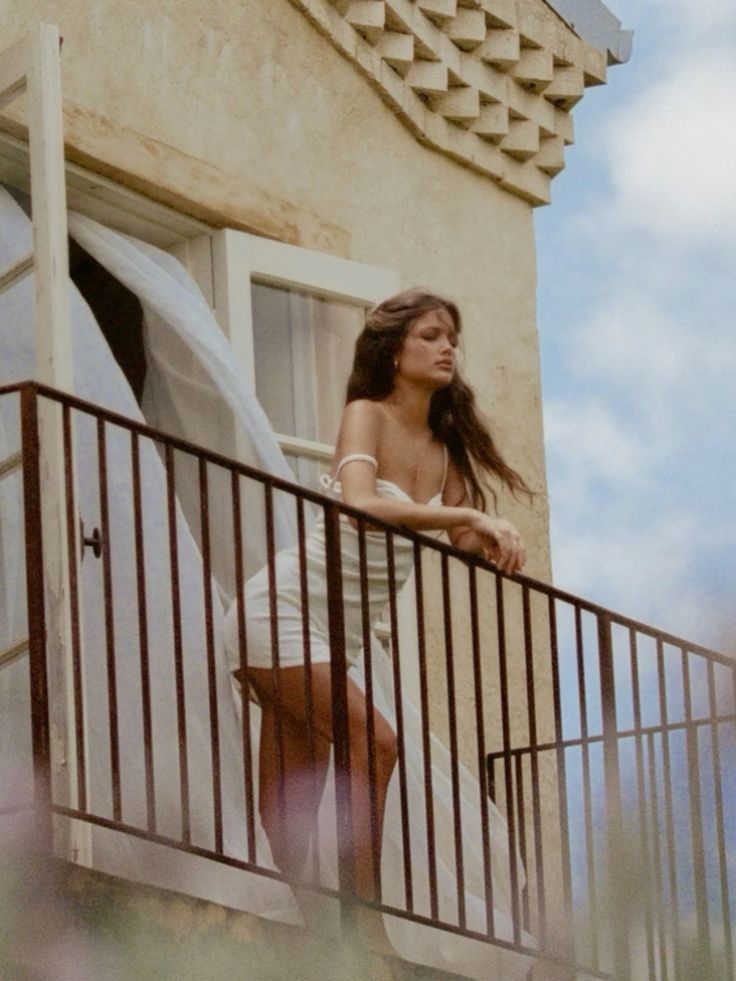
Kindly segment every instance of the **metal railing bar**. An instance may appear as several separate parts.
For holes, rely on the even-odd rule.
[[[29,651],[29,639],[26,638],[7,647],[2,651],[0,651],[0,669],[12,663]]]
[[[627,844],[624,825],[619,748],[617,736],[617,710],[616,677],[610,617],[602,616],[597,621],[598,670],[603,732],[605,737],[603,744],[603,762],[606,804],[606,855],[608,863],[607,887],[609,894],[609,901],[615,904],[611,921],[611,932],[613,944],[614,972],[623,981],[631,976],[631,954],[628,930],[629,921],[627,904],[630,898],[620,874]]]
[[[233,857],[224,852],[220,852],[188,842],[183,842],[158,832],[149,832],[139,827],[122,822],[117,822],[109,818],[57,804],[53,804],[50,809],[52,813],[98,826],[179,851],[196,856],[209,859],[230,867],[260,875],[289,885],[306,886],[311,890],[339,900],[341,896],[340,890],[319,884],[310,883],[290,878],[275,870]]]
[[[521,912],[523,926],[528,932],[531,928],[531,918],[528,851],[527,843],[528,835],[524,799],[524,772],[523,761],[521,757],[516,757],[514,761],[514,783],[516,795],[517,840],[518,840],[521,865],[527,872],[527,884],[521,895]]]
[[[371,789],[370,800],[370,821],[374,895],[380,901],[382,895],[380,856],[380,840],[376,797],[374,791],[377,784],[373,676],[373,660],[371,646],[371,633],[366,531],[365,522],[360,521],[357,528],[358,536],[359,566],[362,640],[364,656],[367,740],[369,785]]]
[[[61,392],[31,380],[0,387],[0,396],[28,389],[41,396],[103,419],[158,442],[230,470],[273,488],[294,495],[321,507],[328,501],[335,504],[341,513],[356,520],[368,520],[376,529],[393,532],[410,541],[419,541],[421,545],[521,584],[526,584],[531,589],[596,615],[607,615],[613,623],[637,631],[654,638],[661,637],[664,643],[678,648],[685,646],[691,653],[715,660],[731,668],[735,661],[729,654],[713,650],[671,633],[610,610],[584,598],[524,575],[500,573],[494,565],[481,557],[461,550],[450,544],[400,525],[389,522],[305,488],[294,482],[286,480],[159,430],[75,396]]]
[[[389,611],[391,630],[391,644],[398,754],[398,769],[399,781],[405,901],[409,910],[413,912],[413,892],[410,829],[409,825],[408,798],[402,687],[397,605],[396,600],[396,583],[393,533],[389,532],[386,536],[386,543],[389,601]]]
[[[304,652],[304,691],[307,726],[307,737],[308,751],[311,762],[311,772],[312,794],[315,799],[319,791],[316,769],[316,752],[314,714],[310,624],[309,615],[309,594],[306,555],[306,528],[304,503],[301,498],[296,498],[297,524],[297,543],[299,571],[300,602],[302,623],[302,640]],[[320,876],[319,836],[315,829],[312,839],[312,850],[313,876],[317,882]]]
[[[348,674],[344,613],[340,511],[334,501],[327,501],[324,507],[325,550],[328,606],[328,628],[330,648],[330,674],[333,751],[335,778],[335,795],[341,927],[349,934],[355,929],[355,906],[357,873],[356,864],[349,719]]]
[[[131,469],[133,490],[134,544],[136,568],[136,582],[138,609],[139,663],[141,686],[141,702],[143,729],[144,767],[146,786],[146,807],[149,830],[155,831],[156,825],[154,760],[153,751],[153,734],[148,635],[148,608],[146,590],[146,569],[139,438],[136,434],[131,434]]]
[[[286,820],[285,769],[283,726],[280,689],[280,649],[277,599],[276,556],[274,518],[273,488],[267,484],[264,488],[268,587],[269,591],[269,619],[272,659],[272,678],[274,705],[273,722],[276,753],[277,785],[277,803],[280,821],[284,824]]]
[[[720,888],[721,894],[721,911],[724,933],[725,960],[728,967],[730,980],[734,978],[734,955],[731,919],[731,906],[724,817],[724,804],[722,786],[722,765],[720,748],[719,723],[714,719],[711,725],[711,744],[717,845],[718,843]],[[708,701],[712,714],[717,708],[717,703],[715,679],[715,671],[712,663],[708,663],[707,669],[708,677]],[[736,697],[736,683],[732,694]]]
[[[27,379],[19,382],[16,382],[0,386],[0,397],[11,394],[19,394],[29,390],[37,391],[38,387],[38,383],[32,380]]]
[[[78,520],[74,486],[74,461],[72,437],[71,410],[65,403],[62,407],[62,435],[64,454],[64,475],[66,506],[67,542],[67,554],[69,585],[69,605],[71,628],[71,643],[75,732],[75,746],[78,804],[83,810],[87,804],[84,696],[83,687],[79,595],[77,572],[77,547],[76,524]]]
[[[443,554],[441,562],[442,608],[443,614],[445,662],[445,670],[447,685],[448,720],[449,736],[451,779],[453,806],[453,819],[455,854],[455,874],[457,890],[459,926],[465,928],[466,922],[465,883],[462,838],[462,812],[458,761],[459,757],[459,748],[457,726],[457,708],[454,663],[454,653],[449,572],[449,561]]]
[[[586,980],[590,978],[602,981],[616,981],[613,975],[602,970],[598,967],[584,962],[571,964],[568,960],[550,951],[508,941],[496,936],[490,938],[487,934],[468,928],[461,928],[457,925],[444,922],[434,922],[428,917],[385,904],[380,906],[366,902],[365,906],[378,909],[385,914],[444,931],[454,935],[471,939],[492,947],[496,947],[510,952],[541,961],[546,965],[551,965],[565,969],[572,975],[583,976]]]
[[[101,827],[167,847],[195,856],[213,860],[230,867],[255,874],[293,886],[306,886],[312,891],[338,900],[343,898],[339,890],[319,884],[314,884],[291,878],[277,871],[200,846],[184,843],[159,833],[151,833],[137,827],[54,803],[50,809],[55,814]],[[515,943],[496,937],[490,938],[484,933],[452,924],[434,921],[429,917],[386,904],[362,900],[362,905],[393,916],[473,940],[517,954],[567,968],[571,966],[568,961],[549,952],[525,945]],[[592,965],[575,964],[575,970],[598,981],[614,981],[613,976]]]
[[[668,954],[663,893],[662,858],[657,779],[654,733],[650,733],[647,737],[651,821],[653,850],[654,883],[656,894],[659,900],[656,906],[656,918],[658,930],[659,964],[661,981],[667,981],[669,974],[669,961]]]
[[[688,721],[668,722],[665,726],[655,725],[619,730],[616,734],[617,740],[634,739],[639,736],[655,735],[708,727],[714,724],[736,723],[736,713],[702,717]],[[515,747],[505,751],[497,751],[487,754],[487,758],[494,761],[509,756],[530,754],[534,749],[538,753],[557,750],[558,746],[563,749],[576,748],[601,744],[605,738],[601,733],[584,738],[580,737],[573,737],[557,742],[549,742],[540,743],[535,747],[529,746]]]
[[[431,915],[434,920],[439,918],[436,850],[430,728],[429,722],[430,718],[425,625],[423,568],[421,548],[418,542],[413,542],[414,556],[415,593],[417,624],[417,648],[420,694],[420,707],[422,726],[422,757],[425,792],[425,812],[427,843],[427,868]]]
[[[538,753],[536,749],[537,737],[537,708],[530,595],[529,587],[525,583],[522,587],[522,616],[526,680],[527,707],[530,743],[533,747],[530,757],[532,787],[539,787],[539,768]],[[546,942],[546,911],[544,858],[542,844],[542,824],[540,798],[539,793],[532,793],[532,822],[537,891],[537,913],[539,925],[540,941],[543,946]]]
[[[511,914],[514,943],[519,944],[521,940],[521,928],[519,918],[520,910],[519,906],[520,896],[519,871],[517,867],[517,845],[515,807],[513,791],[513,779],[510,767],[506,766],[504,770],[505,784],[505,795],[507,814],[507,830],[510,874]],[[501,703],[502,741],[504,749],[504,755],[508,755],[511,742],[510,727],[510,712],[508,690],[508,674],[504,600],[503,591],[503,577],[497,573],[495,580],[498,644],[499,682]]]
[[[706,955],[706,970],[712,970],[712,951],[708,912],[708,902],[705,890],[706,876],[705,850],[701,806],[701,781],[697,730],[688,729],[686,744],[687,773],[689,793],[690,815],[690,835],[692,848],[693,880],[695,895],[699,947]],[[692,701],[690,671],[687,652],[682,649],[682,672],[685,715],[686,721],[692,720]]]
[[[677,978],[681,973],[681,949],[678,917],[679,909],[679,893],[676,860],[672,776],[669,735],[665,729],[662,733],[662,766],[665,832],[670,912],[670,927],[672,932],[674,959],[674,971]],[[660,719],[666,724],[668,720],[668,713],[665,666],[662,640],[658,640],[656,653]]]
[[[257,862],[257,851],[255,829],[255,800],[251,735],[250,684],[248,674],[248,650],[246,624],[244,554],[242,528],[242,506],[239,474],[231,472],[231,485],[236,602],[237,607],[240,685],[241,689],[241,727],[243,754],[247,852],[249,861]]]
[[[203,566],[203,580],[206,654],[211,746],[213,809],[215,848],[217,853],[223,852],[223,812],[220,749],[219,714],[217,696],[217,672],[215,654],[213,602],[212,592],[213,588],[211,560],[209,518],[209,488],[207,462],[199,458],[199,469],[200,530]]]
[[[598,919],[597,878],[595,863],[595,850],[591,793],[591,771],[589,747],[585,658],[581,607],[576,604],[574,612],[576,660],[580,710],[583,786],[583,803],[585,838],[587,905],[590,912],[590,922],[597,925]],[[595,925],[590,934],[593,962],[598,963],[600,954],[599,949],[598,929]],[[601,734],[600,741],[604,740]]]
[[[555,600],[549,596],[547,613],[550,647],[550,657],[555,733],[557,746],[556,755],[559,815],[564,913],[566,922],[571,925],[573,921],[572,873],[571,866],[570,833],[567,792],[567,775],[565,753],[563,745],[563,726],[560,670]],[[574,947],[574,937],[570,936],[569,940],[570,948]],[[568,956],[574,955],[572,948]]]
[[[22,454],[20,451],[5,458],[4,460],[0,461],[0,480],[8,476],[21,469],[23,461]]]
[[[54,831],[50,806],[52,802],[50,709],[46,645],[47,641],[41,476],[41,458],[38,401],[33,390],[25,389],[20,392],[21,441],[23,457],[23,502],[25,533],[25,562],[29,655],[30,705],[33,770],[33,793],[35,825],[38,847],[52,852],[54,845]]]
[[[97,429],[98,473],[98,487],[100,502],[100,526],[102,545],[103,591],[104,605],[105,647],[110,753],[111,794],[115,819],[121,820],[121,797],[118,713],[114,623],[114,604],[112,584],[111,546],[110,535],[106,455],[106,439],[105,424],[103,420],[98,420]]]
[[[474,690],[479,803],[481,823],[481,840],[483,859],[484,893],[487,932],[492,936],[495,932],[495,919],[492,872],[492,858],[488,820],[488,787],[485,745],[485,721],[483,707],[483,686],[476,571],[471,565],[468,569],[468,579],[471,631],[471,644],[473,668],[473,686]]]
[[[178,551],[178,534],[176,514],[175,462],[173,447],[166,445],[165,451],[166,485],[171,595],[174,663],[176,694],[176,706],[179,766],[181,818],[182,836],[185,843],[189,845],[191,832],[186,709],[185,682],[183,663],[183,645],[181,621],[181,604]]]
[[[638,663],[638,650],[636,632],[632,629],[629,633],[629,646],[635,740],[636,767],[639,831],[642,854],[642,862],[645,871],[643,892],[644,912],[644,926],[646,937],[648,970],[650,978],[656,978],[655,962],[653,908],[651,876],[651,861],[649,851],[649,838],[646,815],[646,784],[644,759],[643,730],[641,724],[641,694]]]

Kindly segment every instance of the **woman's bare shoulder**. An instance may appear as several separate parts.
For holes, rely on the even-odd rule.
[[[367,399],[356,399],[347,404],[343,412],[338,443],[338,451],[343,454],[349,452],[370,452],[374,454],[381,433],[384,415],[380,403]]]
[[[349,416],[359,418],[383,418],[384,412],[381,402],[365,398],[355,399],[345,405],[343,416]]]
[[[381,403],[368,399],[356,399],[346,405],[342,417],[342,428],[356,428],[367,429],[377,434],[383,426],[385,414]]]

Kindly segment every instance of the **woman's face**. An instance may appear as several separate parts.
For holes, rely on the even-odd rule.
[[[435,389],[448,385],[452,380],[456,367],[458,337],[450,314],[445,308],[437,308],[421,315],[411,323],[402,347],[398,355],[397,378],[402,377],[408,381]]]

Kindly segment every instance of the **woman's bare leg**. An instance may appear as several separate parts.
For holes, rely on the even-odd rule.
[[[303,667],[292,667],[279,670],[278,691],[274,691],[274,677],[271,669],[250,669],[249,676],[265,708],[262,734],[267,740],[261,754],[261,787],[267,790],[260,812],[278,865],[282,859],[291,865],[307,857],[303,845],[303,831],[298,831],[299,816],[292,822],[288,804],[289,786],[294,800],[304,805],[306,780],[301,769],[304,758],[295,751],[300,731],[303,749],[308,723]],[[380,872],[380,849],[387,789],[397,756],[395,734],[386,720],[377,710],[373,710],[374,749],[372,782],[368,746],[368,711],[364,693],[348,678],[348,728],[350,749],[352,817],[356,891],[361,898],[376,899],[375,882]],[[315,737],[332,742],[331,676],[329,663],[312,666],[312,712]],[[366,910],[360,918],[373,945],[390,949],[380,917]],[[281,731],[283,777],[279,778],[278,719],[282,720]],[[313,797],[306,806],[316,822],[316,806]],[[324,772],[320,769],[320,797],[324,784]],[[290,867],[289,874],[298,874]]]
[[[317,732],[309,733],[306,725],[298,725],[292,717],[284,712],[278,716],[273,702],[263,699],[259,765],[259,810],[276,865],[289,878],[298,879],[303,875],[310,844],[316,835],[318,810],[324,788],[329,761],[330,742]]]

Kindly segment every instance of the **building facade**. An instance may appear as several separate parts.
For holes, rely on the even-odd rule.
[[[588,86],[605,83],[608,65],[627,58],[629,38],[602,4],[529,0],[247,0],[207,3],[56,3],[10,1],[0,14],[3,42],[11,45],[37,20],[57,23],[63,36],[63,85],[68,201],[74,211],[174,253],[197,282],[262,404],[298,480],[314,489],[334,445],[352,347],[366,307],[397,290],[420,284],[457,301],[463,314],[463,368],[506,458],[537,492],[531,504],[499,491],[498,511],[518,525],[528,547],[528,575],[547,583],[551,577],[535,295],[536,277],[533,211],[551,201],[551,185],[573,140],[573,110]],[[76,242],[71,251],[71,277],[94,312],[145,414],[157,408],[145,394],[145,375],[153,371],[140,304]],[[523,610],[517,596],[508,680],[512,739],[519,747],[531,742],[529,698],[537,698],[534,739],[554,739],[556,722],[549,640],[543,606]],[[23,102],[7,107],[0,117],[0,181],[21,194],[29,185]],[[231,457],[242,456],[236,433],[203,399],[176,434]],[[444,627],[439,604],[426,617],[432,712],[447,731]],[[539,766],[541,818],[559,808],[557,763],[552,758]],[[470,717],[478,700],[470,660],[457,659],[458,714]],[[503,744],[498,681],[485,691],[490,750]],[[474,768],[476,731],[468,725],[458,733],[459,755]],[[470,617],[460,614],[455,629],[456,648],[472,647]],[[177,429],[173,413],[149,417],[157,426]],[[439,588],[438,561],[427,569],[428,589]],[[546,887],[559,883],[560,870],[551,861]],[[497,609],[481,610],[489,637]],[[559,844],[552,835],[543,845],[551,856]],[[121,344],[118,326],[133,326]],[[527,626],[538,639],[529,647]],[[415,611],[398,611],[407,623]]]
[[[391,272],[398,287],[422,284],[456,299],[465,317],[465,370],[509,460],[540,493],[531,509],[504,498],[500,509],[520,526],[528,543],[530,575],[550,577],[535,296],[534,206],[550,200],[550,181],[563,165],[564,148],[573,141],[572,108],[588,85],[605,81],[607,55],[579,37],[544,0],[482,2],[302,3],[278,2],[206,5],[89,4],[5,4],[2,37],[12,43],[35,19],[58,21],[62,35],[65,132],[68,160],[166,206],[213,229],[231,228]],[[22,139],[22,109],[9,109],[1,128]],[[328,445],[334,438],[334,407],[317,435]],[[108,221],[131,228],[130,217],[109,211]],[[342,381],[335,372],[333,401],[340,402]],[[235,339],[249,356],[249,342]],[[333,293],[341,292],[338,270]]]

